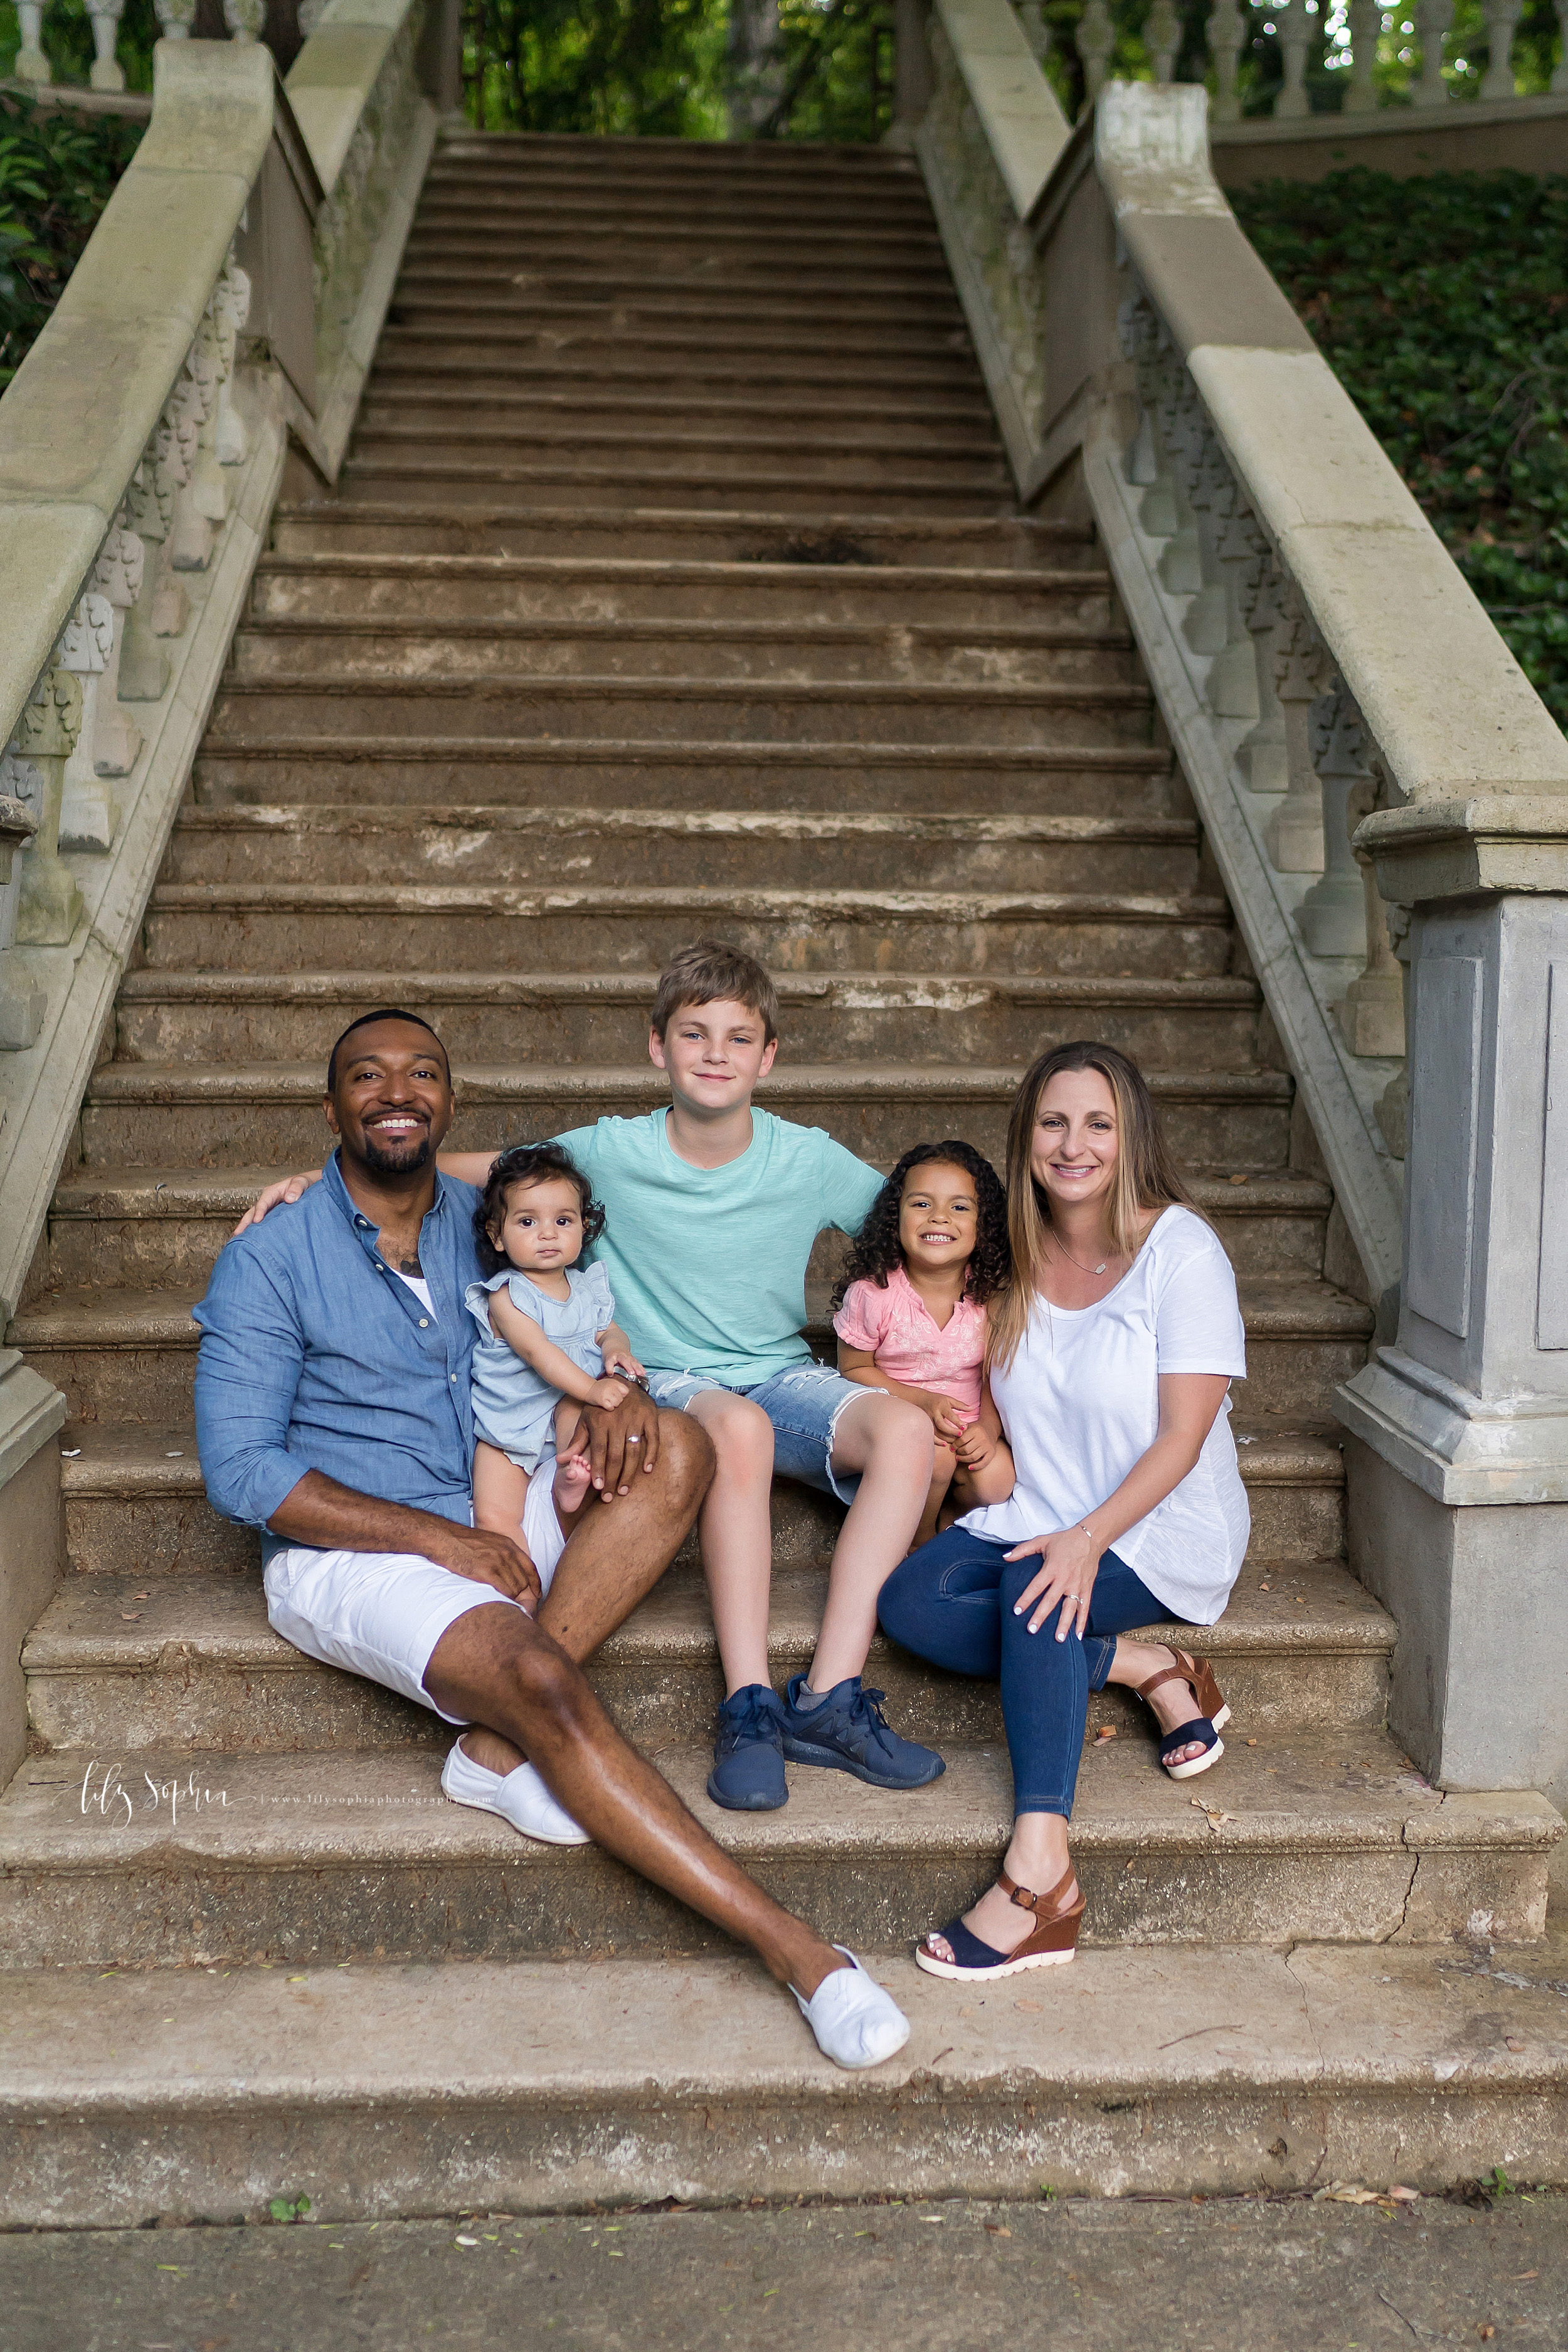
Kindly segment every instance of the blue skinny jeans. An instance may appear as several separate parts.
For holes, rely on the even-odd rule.
[[[1046,1812],[1071,1818],[1085,1727],[1088,1693],[1104,1686],[1113,1662],[1116,1634],[1168,1621],[1169,1612],[1113,1550],[1102,1554],[1092,1594],[1087,1633],[1057,1642],[1058,1605],[1032,1635],[1013,1605],[1042,1564],[1038,1553],[1007,1562],[1008,1545],[954,1526],[904,1560],[883,1587],[878,1615],[883,1632],[905,1649],[951,1672],[1000,1680],[1004,1720],[1014,1777],[1016,1813]]]

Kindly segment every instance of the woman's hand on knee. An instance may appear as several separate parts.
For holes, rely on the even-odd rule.
[[[1027,1583],[1014,1605],[1015,1616],[1030,1612],[1028,1632],[1036,1633],[1053,1610],[1059,1609],[1056,1639],[1063,1642],[1072,1631],[1082,1636],[1088,1624],[1091,1600],[1101,1550],[1086,1529],[1080,1528],[1031,1538],[1004,1555],[1010,1563],[1038,1554],[1043,1563],[1039,1572]]]

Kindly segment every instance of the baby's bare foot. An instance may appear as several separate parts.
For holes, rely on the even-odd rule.
[[[585,1453],[559,1461],[554,1475],[553,1497],[559,1516],[564,1518],[576,1512],[581,1506],[591,1487],[591,1465]]]

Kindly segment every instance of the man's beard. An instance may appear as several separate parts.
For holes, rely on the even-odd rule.
[[[428,1164],[434,1148],[428,1131],[416,1142],[405,1140],[391,1147],[381,1145],[368,1129],[363,1136],[363,1158],[368,1170],[378,1174],[398,1175],[416,1171]]]

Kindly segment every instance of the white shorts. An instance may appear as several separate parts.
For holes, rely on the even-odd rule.
[[[269,1622],[284,1639],[310,1657],[379,1683],[454,1721],[434,1704],[423,1679],[436,1645],[451,1625],[478,1605],[517,1605],[495,1590],[453,1573],[421,1556],[291,1548],[274,1554],[264,1575]],[[547,1593],[567,1541],[554,1507],[551,1476],[530,1479],[521,1528],[523,1541]]]

